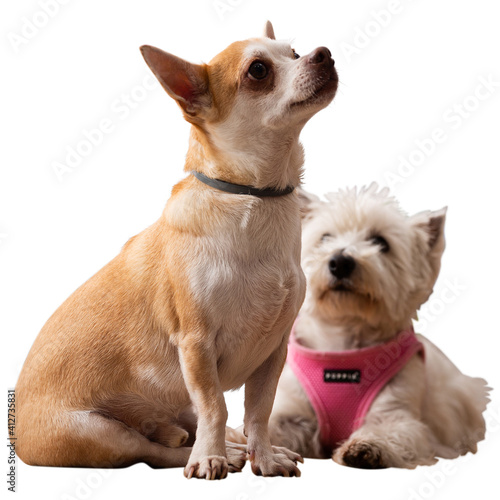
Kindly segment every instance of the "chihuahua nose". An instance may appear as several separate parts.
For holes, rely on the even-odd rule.
[[[329,263],[329,267],[331,274],[337,278],[337,279],[341,279],[349,277],[355,269],[356,265],[355,260],[351,257],[340,253],[333,256]]]
[[[309,56],[309,60],[308,60],[310,64],[317,64],[334,65],[335,63],[331,56],[330,50],[326,47],[319,47],[313,51]]]

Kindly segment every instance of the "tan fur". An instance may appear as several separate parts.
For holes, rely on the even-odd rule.
[[[298,475],[297,454],[272,448],[266,428],[276,387],[285,358],[289,331],[304,297],[305,282],[300,266],[300,223],[297,193],[274,199],[222,193],[189,176],[176,185],[159,221],[125,243],[121,253],[66,300],[43,327],[28,356],[17,384],[18,406],[17,453],[27,463],[36,465],[118,467],[144,461],[155,467],[184,466],[187,477],[222,478],[244,466],[245,450],[225,443],[224,432],[227,413],[222,392],[246,384],[246,426],[253,471],[266,475]],[[146,60],[170,96],[177,100],[187,120],[193,124],[185,169],[198,171],[230,182],[253,184],[256,188],[298,184],[303,158],[298,136],[305,122],[334,98],[337,79],[333,65],[327,80],[324,67],[293,59],[291,48],[281,42],[258,39],[233,44],[206,65],[194,65],[152,47],[142,47]],[[256,43],[284,79],[273,91],[247,92],[244,82]],[[294,81],[308,81],[314,96],[320,83],[325,89],[312,101],[302,104],[304,89],[295,95]],[[270,103],[274,100],[281,102],[280,116]],[[284,142],[289,154],[280,157]],[[265,100],[265,106],[255,108],[260,100]],[[242,120],[246,109],[251,120]]]

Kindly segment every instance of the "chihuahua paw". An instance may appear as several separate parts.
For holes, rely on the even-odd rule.
[[[296,464],[298,463],[296,462],[304,463],[303,457],[299,454],[292,451],[287,448],[283,447],[276,446],[272,446],[272,448],[275,454],[283,454],[285,455]]]
[[[189,438],[189,433],[184,429],[180,427],[173,425],[159,427],[152,433],[147,436],[151,441],[156,442],[168,447],[173,448],[177,448],[183,446]]]
[[[173,448],[177,448],[183,446],[186,442],[189,437],[189,433],[185,430],[179,427],[175,427],[173,432],[167,437],[166,442],[167,442],[166,446]]]
[[[386,468],[387,466],[384,462],[382,450],[376,445],[367,441],[356,441],[358,440],[344,443],[335,453],[333,458],[338,463],[352,467],[366,469],[377,469]]]
[[[257,475],[268,476],[300,477],[300,471],[296,466],[295,454],[285,449],[274,447],[273,452],[265,454],[258,454],[254,451],[249,451],[249,460],[250,460],[253,473]],[[280,450],[286,450],[286,453],[279,451]]]
[[[211,480],[218,479],[222,479],[227,476],[229,468],[226,457],[213,455],[215,456],[207,456],[199,461],[190,459],[184,470],[184,474],[189,480],[193,477]]]

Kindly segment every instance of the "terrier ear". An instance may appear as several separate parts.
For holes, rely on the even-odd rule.
[[[445,246],[444,229],[447,207],[437,211],[428,211],[416,214],[409,219],[415,229],[417,240],[416,251],[430,264],[430,273],[428,277],[429,293],[430,294],[437,278],[441,267],[441,261]],[[428,296],[422,298],[420,305],[427,300]]]
[[[272,23],[268,20],[265,25],[264,32],[264,37],[271,38],[269,39],[276,40],[273,27]]]
[[[146,62],[165,90],[180,106],[187,115],[194,116],[198,115],[203,109],[210,106],[211,101],[209,92],[208,75],[206,65],[198,65],[190,63],[184,60],[155,47],[144,45],[139,48]]]
[[[303,222],[308,219],[312,218],[314,210],[322,203],[319,197],[313,194],[306,191],[299,187],[297,190],[298,195],[300,204],[300,212]]]
[[[426,241],[430,254],[439,261],[445,248],[444,230],[447,208],[446,206],[443,209],[435,211],[428,211],[417,214],[412,217],[415,225],[419,228],[424,230]]]
[[[444,251],[444,230],[447,208],[446,206],[442,209],[434,212],[430,212],[426,230],[429,236],[428,244],[431,249],[435,249],[438,247],[443,246]]]

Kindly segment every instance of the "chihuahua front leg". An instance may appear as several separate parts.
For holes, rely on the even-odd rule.
[[[245,405],[244,432],[248,439],[247,447],[253,473],[258,475],[269,476],[300,476],[300,472],[296,465],[297,461],[303,461],[299,455],[284,448],[272,447],[269,434],[268,423],[272,408],[278,381],[286,359],[288,335],[284,337],[283,342],[271,355],[250,377],[245,384]]]
[[[212,480],[225,478],[229,471],[241,470],[244,464],[245,455],[243,451],[237,453],[241,456],[237,467],[234,462],[228,466],[225,437],[225,426],[227,418],[227,410],[217,371],[217,363],[213,350],[201,342],[190,339],[179,347],[181,366],[187,388],[198,415],[198,422],[195,442],[184,473],[187,478],[196,477]]]

